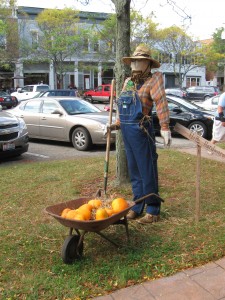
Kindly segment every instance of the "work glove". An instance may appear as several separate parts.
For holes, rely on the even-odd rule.
[[[107,123],[104,130],[104,136],[105,136],[107,135],[109,131],[119,130],[120,128],[120,124],[117,120],[117,122],[110,125],[111,124]]]
[[[108,123],[106,123],[103,133],[104,136],[106,136],[110,130],[110,124]]]
[[[172,142],[172,139],[170,130],[161,130],[160,132],[162,139],[163,137],[164,143],[164,147],[169,148]]]

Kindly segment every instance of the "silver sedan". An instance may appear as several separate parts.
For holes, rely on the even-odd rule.
[[[29,137],[34,138],[52,140],[71,142],[76,149],[82,151],[90,149],[93,144],[106,144],[107,138],[105,134],[106,125],[109,120],[109,116],[107,112],[102,111],[95,106],[82,99],[74,97],[44,97],[42,98],[32,99],[24,101],[15,108],[10,111],[13,114],[24,119],[28,129]],[[111,137],[111,143],[115,143],[115,132],[112,132]]]

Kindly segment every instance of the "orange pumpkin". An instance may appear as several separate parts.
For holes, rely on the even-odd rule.
[[[93,209],[97,209],[98,208],[102,205],[102,201],[99,199],[91,199],[93,200],[89,200],[88,204],[90,204],[91,205]]]
[[[84,216],[76,210],[71,210],[67,213],[66,217],[67,219],[78,220],[85,220]]]
[[[86,221],[84,215],[81,214],[77,212],[77,214],[75,214],[74,219],[75,220]]]
[[[87,203],[82,205],[77,209],[83,208],[81,209],[85,208],[91,210],[92,210],[92,206],[89,204]]]
[[[109,208],[105,208],[108,215],[108,216],[112,216],[115,212],[114,213],[113,209]]]
[[[102,220],[108,218],[108,214],[105,208],[98,208],[96,212],[96,214],[95,219],[98,220]]]
[[[85,220],[90,220],[91,216],[91,214],[92,206],[89,204],[85,204],[81,205],[77,210],[77,212],[78,212],[84,216]]]
[[[129,206],[127,201],[123,198],[117,198],[113,200],[111,206],[112,204],[112,208],[115,213],[117,213],[127,208],[129,207],[127,206]]]
[[[66,218],[67,213],[72,209],[69,208],[65,208],[61,213],[61,217]]]

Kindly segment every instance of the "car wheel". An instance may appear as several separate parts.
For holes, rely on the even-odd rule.
[[[208,95],[204,97],[204,100],[206,100],[210,98],[210,96]]]
[[[196,133],[202,137],[205,138],[207,137],[207,128],[205,124],[199,121],[194,121],[196,122],[191,122],[193,123],[189,124],[188,129],[191,131]]]
[[[81,151],[85,151],[89,149],[92,145],[92,141],[89,133],[86,129],[82,127],[79,127],[75,129],[72,134],[72,141],[73,145],[77,150]]]

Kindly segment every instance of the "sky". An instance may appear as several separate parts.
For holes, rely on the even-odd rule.
[[[187,33],[197,39],[210,39],[217,28],[225,27],[225,19],[224,15],[225,7],[225,0],[215,0],[211,1],[203,0],[139,0],[131,0],[131,6],[141,13],[144,16],[148,16],[152,11],[155,15],[154,22],[159,24],[159,28],[163,28],[175,25],[180,26],[184,25],[187,29]],[[77,0],[22,0],[17,0],[17,4],[20,6],[39,7],[46,8],[55,8],[74,7],[79,10],[95,12],[99,12],[114,13],[114,5],[111,0],[89,0],[90,4],[86,6],[79,4]],[[172,4],[176,3],[176,7],[169,4],[170,3]]]

